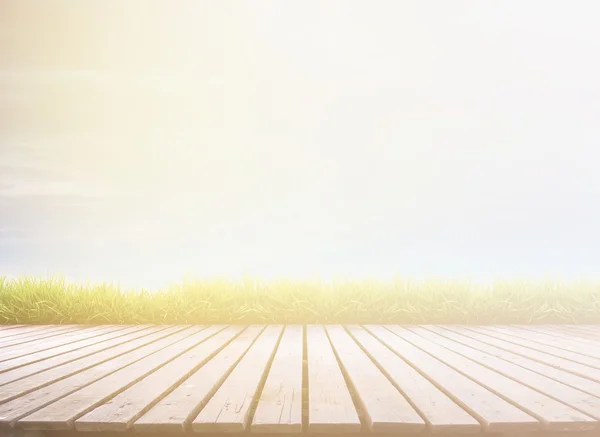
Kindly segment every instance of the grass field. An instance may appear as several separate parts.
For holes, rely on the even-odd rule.
[[[254,280],[234,282],[224,280],[202,281],[187,281],[167,289],[150,291],[124,290],[112,284],[81,285],[68,283],[60,278],[42,279],[36,278],[0,279],[0,323],[256,323],[547,323],[573,322],[589,323],[600,322],[600,283],[509,281],[499,281],[490,286],[475,286],[467,282],[451,282],[443,281],[411,282],[403,280],[388,282],[364,281],[316,282],[279,281],[265,282]]]

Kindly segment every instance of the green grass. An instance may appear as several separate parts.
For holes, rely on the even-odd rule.
[[[282,281],[264,282],[253,280],[234,282],[224,280],[190,281],[165,289],[150,291],[123,290],[114,284],[84,285],[70,284],[59,278],[42,279],[26,277],[12,280],[0,278],[0,323],[116,323],[165,323],[169,324],[208,323],[476,323],[600,323],[600,283],[540,281],[498,281],[491,287],[477,287],[467,282],[430,281],[418,283],[400,280],[390,282],[360,281],[321,282],[315,281]]]

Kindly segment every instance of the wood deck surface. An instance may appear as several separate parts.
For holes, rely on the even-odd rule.
[[[69,435],[101,433],[222,434],[375,434],[379,435],[420,434],[460,435],[493,434],[600,436],[600,326],[591,325],[482,326],[430,325],[410,326],[378,325],[267,325],[153,326],[149,325],[53,326],[0,325],[0,435],[23,435],[32,430]]]

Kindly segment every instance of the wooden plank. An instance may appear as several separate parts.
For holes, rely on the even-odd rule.
[[[564,326],[557,326],[557,328],[564,332],[567,332],[573,335],[583,338],[596,340],[596,341],[600,342],[600,333],[591,331],[586,329],[584,330],[580,329],[576,326],[570,325]]]
[[[600,347],[600,334],[591,334],[579,332],[571,331],[563,328],[557,327],[552,326],[547,328],[548,334],[554,335],[558,333],[562,336],[567,337],[571,339],[575,339],[579,342],[587,344],[592,344],[596,348]]]
[[[49,325],[11,325],[5,327],[0,333],[0,341],[4,341],[11,337],[19,336],[49,328]]]
[[[596,334],[600,334],[600,325],[596,324],[598,325],[573,325],[573,326],[590,332]]]
[[[454,332],[445,327],[433,326],[424,326],[424,328],[443,336],[449,339],[481,351],[486,352],[504,360],[541,374],[592,395],[600,397],[600,384],[591,380],[551,366],[496,347]]]
[[[588,340],[594,341],[596,344],[600,344],[600,333],[584,332],[577,332],[568,330],[570,331],[568,332],[579,337],[580,338],[584,338]]]
[[[160,350],[110,374],[83,387],[23,418],[18,421],[19,426],[25,429],[38,429],[65,430],[73,428],[75,420],[87,413],[100,404],[107,401],[170,361],[224,328],[223,326],[211,326],[205,329],[198,327],[192,328],[193,333],[165,347]]]
[[[268,365],[274,355],[276,346],[282,331],[282,325],[271,325],[264,330],[246,354],[206,405],[192,422],[192,429],[197,432],[242,432],[246,430],[253,400],[259,395],[258,390]]]
[[[596,350],[600,350],[600,343],[596,341],[585,338],[585,337],[570,333],[555,327],[548,327],[544,326],[540,327],[536,326],[520,326],[517,328],[540,334],[542,334],[547,337],[554,338],[559,338],[561,341],[568,342],[580,348],[578,349],[585,348],[588,346]]]
[[[440,346],[406,329],[396,326],[389,326],[390,330],[404,339],[435,357],[469,378],[522,409],[542,422],[546,429],[561,431],[579,431],[593,429],[598,422],[589,416],[579,412],[549,397],[519,383],[499,373],[481,365],[450,350]]]
[[[593,327],[588,326],[584,325],[574,325],[571,324],[567,325],[547,325],[552,326],[559,329],[573,333],[580,334],[589,334],[599,336],[600,332]]]
[[[251,428],[251,432],[264,433],[297,433],[302,432],[302,398],[303,346],[303,328],[299,324],[286,327],[270,369],[255,411]]]
[[[18,335],[0,339],[0,348],[3,352],[11,347],[25,344],[29,342],[51,337],[58,334],[70,332],[78,330],[86,329],[86,327],[82,325],[49,325],[44,327],[44,329],[34,330],[36,331],[31,330],[25,331]]]
[[[505,360],[494,355],[451,340],[421,327],[411,327],[406,328],[434,343],[459,354],[524,385],[548,396],[561,403],[568,405],[574,409],[598,420],[600,416],[600,398],[576,389],[548,377]]]
[[[38,373],[24,379],[22,379],[3,385],[0,390],[0,404],[17,398],[60,380],[84,371],[139,348],[149,345],[153,342],[160,340],[182,329],[181,327],[154,327],[141,334],[139,338],[133,339],[128,342],[87,357]],[[148,346],[145,350],[153,347]]]
[[[173,327],[161,332],[166,336],[143,347],[134,350],[81,372],[77,373],[7,402],[0,405],[0,427],[4,425],[15,426],[17,420],[54,402],[120,369],[130,365],[192,334],[197,329],[180,327]],[[7,385],[2,388],[1,395],[5,393]],[[29,381],[29,378],[20,382]]]
[[[600,347],[600,341],[598,341],[598,338],[593,338],[592,336],[588,336],[579,332],[572,331],[568,329],[563,326],[557,325],[543,325],[541,326],[533,326],[532,330],[553,336],[555,335],[564,338],[581,343],[591,344],[595,347]]]
[[[307,330],[308,393],[308,432],[321,433],[357,433],[361,431],[361,423],[350,393],[323,327],[315,325],[308,325]]]
[[[543,352],[581,364],[598,369],[600,369],[600,363],[597,359],[562,349],[553,346],[549,346],[526,339],[504,333],[494,329],[490,329],[487,327],[474,327],[475,331],[485,333],[493,337],[513,343],[517,345],[523,346],[532,350]]]
[[[430,433],[435,434],[464,434],[479,433],[482,427],[480,423],[426,378],[365,330],[355,325],[351,325],[346,327],[352,336],[365,351],[380,367],[382,371],[416,408],[424,418]]]
[[[102,327],[93,327],[83,330],[77,330],[58,334],[52,337],[28,343],[24,345],[12,348],[8,351],[3,351],[0,360],[0,362],[4,362],[8,360],[51,349],[61,346],[77,342],[81,340],[96,336],[106,332],[110,332],[121,329],[121,327],[113,326],[104,326]]]
[[[579,330],[588,331],[590,330],[589,325],[587,328],[585,325],[573,324],[561,324],[557,325],[551,325],[554,326],[565,328]]]
[[[201,367],[213,357],[242,331],[243,327],[239,326],[230,326],[211,337],[169,362],[108,401],[100,399],[94,404],[95,408],[75,421],[75,428],[79,431],[123,431],[127,429],[159,400]]]
[[[589,346],[584,346],[554,336],[554,337],[539,333],[526,329],[521,329],[509,326],[486,326],[485,329],[491,330],[532,342],[542,346],[554,348],[561,353],[568,353],[572,358],[568,358],[580,360],[584,359],[594,363],[595,366],[600,368],[600,349]]]
[[[359,347],[342,327],[338,325],[326,327],[332,346],[342,368],[345,372],[350,383],[355,393],[366,423],[370,431],[376,433],[416,433],[425,430],[425,422],[406,399]]]
[[[11,325],[0,331],[0,341],[4,341],[12,337],[22,336],[38,332],[54,327],[56,325]]]
[[[3,330],[8,330],[22,327],[27,325],[13,324],[1,324],[0,326],[0,330],[5,331]],[[29,325],[32,326],[36,326],[34,325]]]
[[[46,351],[40,352],[41,355],[33,354],[23,357],[15,359],[16,362],[9,361],[8,363],[12,363],[14,367],[0,371],[0,386],[22,379],[40,372],[66,364],[136,339],[167,327],[149,327],[149,325],[139,325],[120,331],[108,334],[108,337],[102,339],[97,343],[92,343],[84,347],[68,352],[59,355],[53,356],[51,351]],[[76,365],[79,368],[84,367],[84,362],[79,361]],[[93,364],[97,363],[97,355],[92,362]],[[49,357],[44,357],[47,353]],[[30,359],[34,357],[33,361]]]
[[[446,364],[381,326],[370,325],[366,327],[371,333],[448,395],[457,403],[480,421],[485,431],[490,432],[505,432],[516,431],[525,432],[539,429],[540,422],[528,414],[452,368]]]
[[[139,432],[155,432],[172,433],[183,432],[192,420],[204,406],[221,385],[238,363],[264,328],[263,326],[255,325],[249,327],[236,338],[206,364],[193,374],[183,383],[156,404],[144,415],[134,423],[134,429]]]
[[[551,324],[547,324],[545,325],[538,325],[541,327],[551,329],[561,330],[561,331],[570,333],[573,335],[588,334],[592,334],[595,332],[587,328],[585,328],[579,325]],[[598,334],[598,332],[595,333]]]
[[[120,337],[130,332],[144,329],[148,326],[141,325],[129,327],[122,329],[108,329],[104,332],[101,332],[88,334],[79,340],[65,345],[43,350],[0,362],[0,385],[5,372],[50,358],[68,355],[75,353],[82,349],[86,350],[91,346],[110,339]]]
[[[586,325],[578,324],[576,325],[570,325],[570,326],[585,330],[590,331],[594,333],[600,333],[600,324]]]
[[[32,332],[25,332],[21,335],[10,337],[1,342],[0,343],[0,348],[3,353],[15,347],[23,347],[23,346],[33,342],[38,342],[43,339],[50,338],[60,334],[85,329],[78,325],[64,325],[62,326],[58,325],[56,326],[50,326],[43,330]]]
[[[554,324],[547,324],[543,325],[537,325],[544,328],[561,330],[561,331],[573,333],[579,333],[582,331],[577,330],[576,325]],[[518,325],[521,326],[525,326],[523,325]]]
[[[450,330],[482,342],[514,353],[568,372],[596,381],[600,382],[600,370],[562,358],[543,352],[539,351],[490,335],[484,331],[481,331],[474,327],[445,326],[446,329]]]
[[[600,347],[588,344],[587,345],[575,340],[566,339],[557,335],[550,335],[538,332],[532,329],[526,328],[521,328],[510,326],[504,326],[500,327],[489,327],[492,329],[497,329],[502,332],[539,343],[545,345],[556,347],[578,354],[584,355],[598,359],[600,358]],[[598,360],[598,365],[600,365],[600,360]]]
[[[116,330],[125,328],[125,325],[104,325],[92,326],[71,325],[67,326],[56,326],[57,330],[47,330],[37,336],[28,338],[26,342],[25,341],[21,343],[2,348],[2,353],[13,352],[19,350],[35,349],[45,345],[49,342],[53,342],[57,339],[67,339],[79,335],[91,332],[102,332],[108,329]]]

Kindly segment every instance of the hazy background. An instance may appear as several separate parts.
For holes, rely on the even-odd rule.
[[[73,279],[110,279],[133,285],[154,286],[182,276],[248,275],[303,277],[423,275],[489,277],[508,276],[598,276],[600,244],[600,34],[598,2],[364,1],[242,1],[7,0],[0,2],[0,275],[62,273]]]

